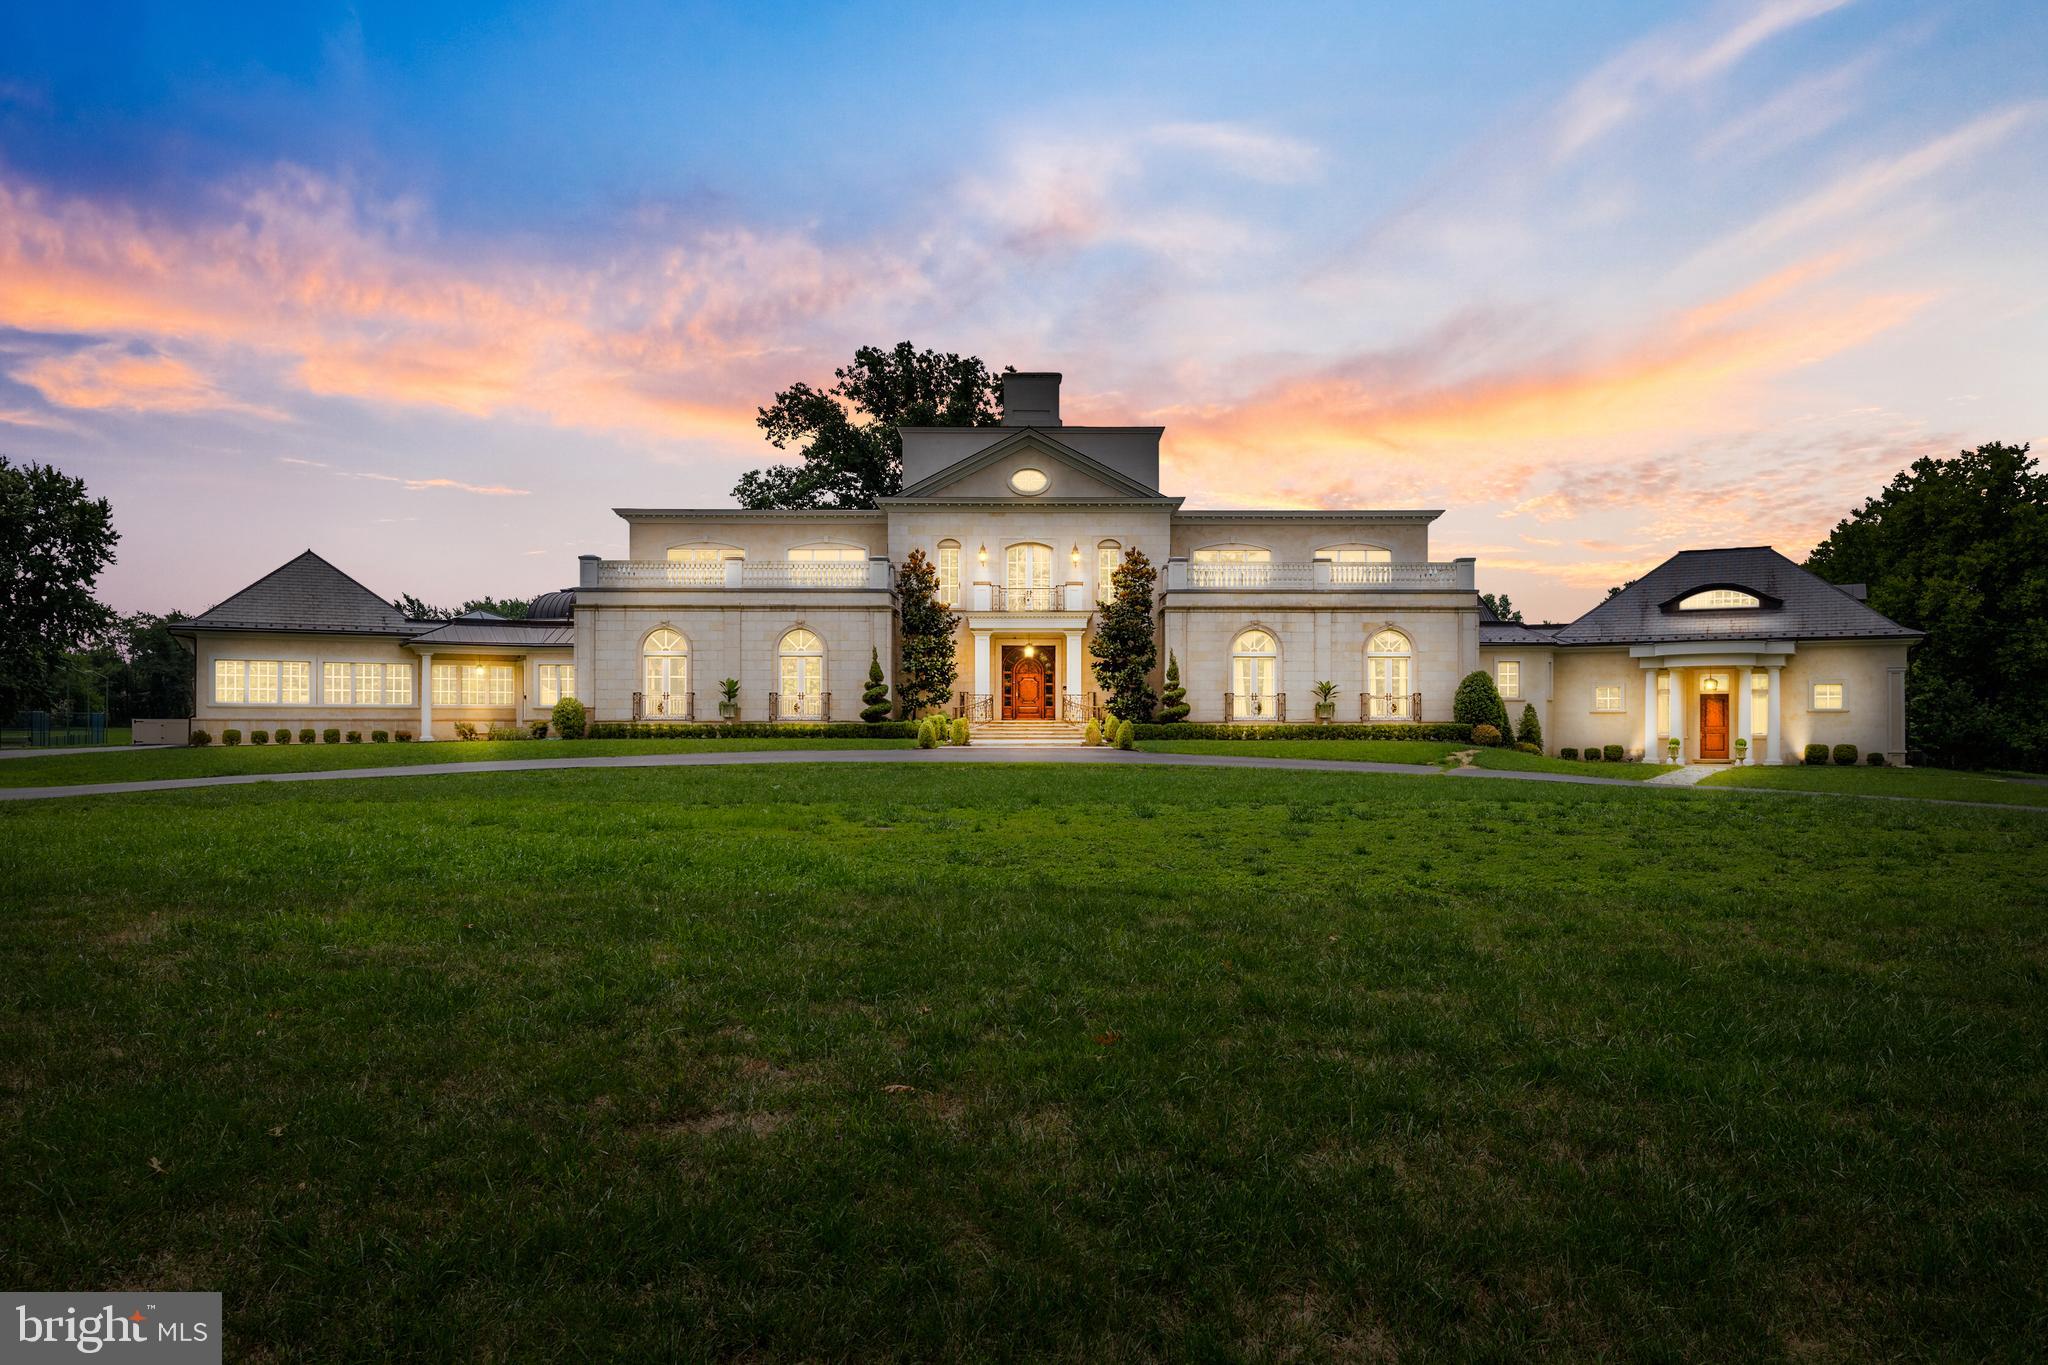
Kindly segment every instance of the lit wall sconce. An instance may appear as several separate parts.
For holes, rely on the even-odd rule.
[[[979,546],[978,559],[979,563],[984,566],[987,564],[988,556],[987,548],[985,542]]]
[[[1072,566],[1075,570],[1079,569],[1081,561],[1081,553],[1077,542],[1073,547],[1070,554],[1070,558]]]
[[[1029,658],[1035,657],[1035,645],[1028,644],[1023,647],[1023,653],[1024,657]]]

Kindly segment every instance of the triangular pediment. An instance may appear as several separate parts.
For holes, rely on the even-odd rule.
[[[1006,500],[1021,503],[1038,502],[1124,500],[1166,501],[1157,490],[1147,487],[1106,464],[1062,442],[1043,428],[1025,428],[901,490],[896,499]],[[1025,472],[1035,470],[1046,478],[1044,489],[1031,493]]]

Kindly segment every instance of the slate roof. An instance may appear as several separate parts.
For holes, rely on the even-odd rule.
[[[1766,638],[1801,640],[1861,638],[1917,639],[1922,634],[1887,619],[1844,590],[1808,572],[1767,546],[1682,551],[1555,634],[1554,641],[1562,645],[1600,645]],[[1675,603],[1696,591],[1720,587],[1740,589],[1763,599],[1763,607],[1680,611]]]
[[[574,626],[564,621],[527,621],[490,617],[464,617],[443,623],[428,623],[427,632],[416,636],[409,642],[425,649],[476,645],[503,646],[531,649],[572,647],[574,640]]]
[[[431,623],[412,623],[384,599],[309,549],[197,617],[179,624],[179,630],[289,631],[394,636],[410,636],[431,628]]]
[[[1531,626],[1520,623],[1494,621],[1488,624],[1483,618],[1479,628],[1479,642],[1484,645],[1535,646],[1554,646],[1559,642],[1553,637],[1563,627],[1553,624]]]

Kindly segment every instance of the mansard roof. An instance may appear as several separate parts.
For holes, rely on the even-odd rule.
[[[179,630],[292,631],[322,633],[409,636],[431,629],[431,623],[410,622],[390,603],[309,549],[192,620],[179,623]]]
[[[1764,638],[1791,639],[1919,639],[1922,633],[1893,622],[1860,601],[1855,595],[1812,574],[1767,545],[1682,551],[1556,633],[1554,642],[1564,645],[1606,645]],[[1759,607],[1683,609],[1678,604],[1695,593],[1722,588],[1739,590],[1759,599]]]

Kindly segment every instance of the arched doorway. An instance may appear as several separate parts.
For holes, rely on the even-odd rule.
[[[1051,690],[1055,676],[1056,652],[1054,645],[1004,645],[1002,652],[1002,693],[1000,715],[1005,720],[1049,720],[1055,718],[1056,706]]]

